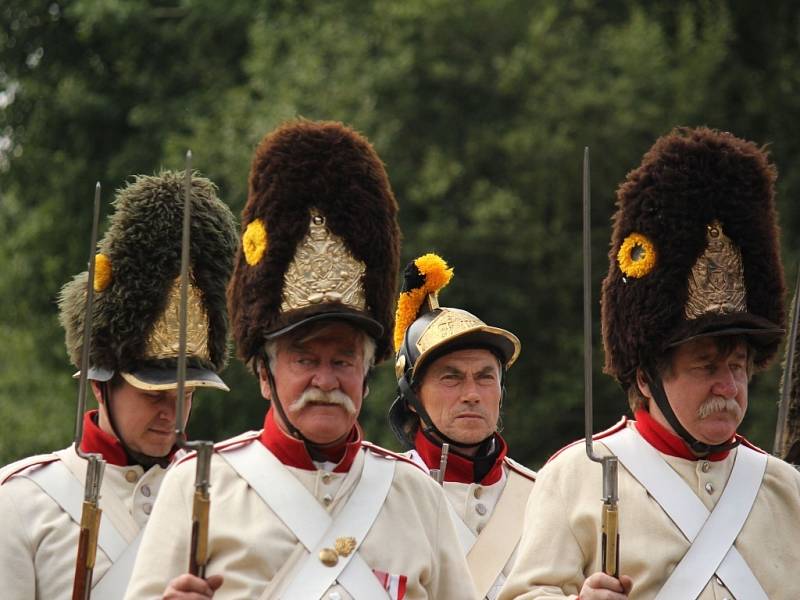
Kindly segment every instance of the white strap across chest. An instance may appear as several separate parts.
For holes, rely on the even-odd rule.
[[[128,586],[132,573],[135,561],[144,531],[143,527],[139,533],[119,557],[103,575],[100,579],[95,581],[92,588],[91,600],[118,600],[124,593]]]
[[[82,507],[84,496],[84,488],[83,483],[77,480],[61,460],[56,460],[42,467],[29,470],[19,475],[32,481],[38,486],[66,512],[78,525],[81,521]],[[113,563],[123,554],[129,544],[108,519],[101,518],[98,539],[98,545]]]
[[[738,447],[732,472],[724,490],[714,509],[710,512],[677,472],[672,469],[653,447],[629,428],[601,440],[658,503],[691,544],[689,549],[657,595],[657,599],[697,598],[715,573],[735,596],[742,600],[768,600],[767,596],[747,564],[733,545],[749,514],[759,489],[766,468],[767,456],[744,446]]]
[[[288,600],[296,598],[319,599],[337,580],[355,598],[388,598],[387,594],[357,550],[377,518],[389,491],[394,474],[395,462],[379,458],[366,451],[361,476],[354,490],[339,514],[333,517],[322,507],[318,501],[286,467],[260,443],[254,442],[219,454],[237,471],[310,553],[295,567],[289,585],[280,596]],[[355,538],[356,547],[349,555],[340,557],[335,566],[327,567],[317,558],[321,549],[334,547],[336,539],[342,537]]]
[[[467,562],[480,597],[492,599],[496,596],[504,580],[503,569],[515,550],[520,539],[522,529],[521,525],[528,497],[532,488],[532,482],[509,468],[507,482],[489,520],[477,539],[475,544],[467,555]]]
[[[109,519],[101,517],[98,538],[98,546],[106,555],[112,564],[99,579],[95,578],[92,587],[92,597],[98,600],[118,600],[126,589],[131,576],[138,548],[142,538],[143,528],[130,544],[125,539]],[[60,459],[39,468],[20,474],[35,483],[68,514],[79,526],[81,519],[84,489],[72,472]]]

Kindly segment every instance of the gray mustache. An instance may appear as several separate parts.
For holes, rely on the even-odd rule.
[[[313,403],[321,403],[340,406],[350,415],[356,415],[356,409],[352,400],[349,396],[340,390],[334,390],[327,392],[314,387],[306,389],[296,401],[291,404],[290,409],[294,411],[298,411]]]

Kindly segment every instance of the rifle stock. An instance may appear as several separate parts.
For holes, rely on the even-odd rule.
[[[73,589],[72,600],[88,600],[91,594],[92,578],[96,557],[97,541],[102,510],[95,504],[89,501],[83,501],[81,523]]]
[[[206,442],[200,442],[197,451],[197,460],[195,490],[193,501],[189,573],[205,579],[205,571],[208,559],[208,543],[210,500],[208,489],[209,488],[210,460],[213,449],[213,444]]]

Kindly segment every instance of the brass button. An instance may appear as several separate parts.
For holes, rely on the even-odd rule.
[[[714,490],[714,487],[710,482],[705,484],[705,489],[709,494],[713,494]]]
[[[147,515],[149,515],[151,513],[152,509],[152,504],[148,503],[145,503],[142,508],[144,513]]]
[[[338,555],[334,549],[330,548],[323,548],[319,553],[319,558],[322,563],[323,564],[328,567],[332,567],[336,565],[339,559]]]
[[[487,510],[486,506],[482,503],[478,503],[475,507],[475,509],[478,514],[482,516],[486,514]]]
[[[328,472],[326,472],[322,474],[321,478],[323,483],[326,484],[330,483],[332,475]]]
[[[702,464],[701,468],[703,472],[708,472],[710,469],[710,463],[706,461],[705,460]]]
[[[325,506],[329,506],[332,502],[333,497],[329,494],[325,494],[327,495],[323,496],[322,501]]]
[[[125,478],[129,483],[133,483],[137,481],[139,477],[138,476],[137,472],[134,470],[128,470],[125,474]]]
[[[476,499],[481,497],[483,490],[481,486],[476,486],[473,492],[474,496]]]

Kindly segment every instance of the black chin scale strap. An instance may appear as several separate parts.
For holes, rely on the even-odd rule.
[[[105,404],[109,420],[110,425],[114,434],[120,443],[130,463],[142,466],[145,471],[156,465],[165,468],[169,465],[171,450],[165,457],[157,457],[138,452],[129,447],[120,432],[112,409],[111,396],[109,382],[100,382],[101,395]]]
[[[452,447],[469,449],[478,447],[494,436],[494,433],[484,439],[472,444],[466,444],[454,440],[443,433],[435,425],[408,381],[405,373],[398,382],[400,393],[415,410],[422,422],[422,432],[429,440],[439,446],[443,443],[447,443]]]
[[[740,442],[736,438],[731,442],[712,445],[704,443],[698,440],[691,435],[680,422],[674,412],[667,398],[661,378],[653,375],[650,369],[644,369],[643,372],[653,397],[660,410],[672,428],[689,446],[694,453],[702,457],[714,453],[729,450],[738,446]]]

